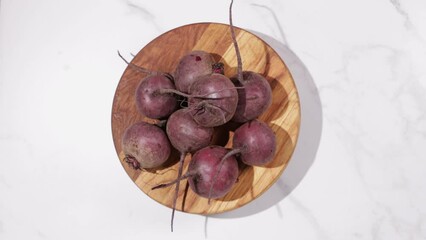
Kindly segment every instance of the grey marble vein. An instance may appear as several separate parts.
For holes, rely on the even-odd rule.
[[[419,40],[421,42],[426,46],[426,40],[421,36],[416,28],[415,24],[413,24],[412,20],[411,20],[409,12],[408,13],[401,4],[401,1],[399,0],[389,0],[390,2],[398,13],[404,20],[404,24],[405,28],[413,34],[414,34],[415,38]]]
[[[414,26],[413,25],[411,21],[408,13],[403,9],[399,0],[389,0],[390,2],[394,7],[397,12],[404,18],[405,22],[406,23],[404,23],[407,28],[410,29]]]
[[[153,14],[143,6],[141,4],[128,0],[125,1],[125,2],[128,7],[131,11],[135,11],[141,18],[152,24],[159,33],[163,33],[164,31],[157,23],[155,15]]]
[[[317,239],[321,239],[323,240],[330,239],[330,238],[320,224],[319,220],[317,218],[312,212],[312,211],[307,208],[303,203],[303,202],[292,195],[289,195],[288,199],[293,203],[296,208],[308,221],[311,225],[315,231],[317,235]]]
[[[268,6],[255,3],[253,3],[250,5],[257,7],[262,8],[266,10],[271,14],[273,19],[275,23],[277,28],[278,28],[279,33],[282,43],[288,46],[289,46],[286,36],[283,30],[283,28],[274,10],[273,10],[269,7]],[[269,24],[265,24],[268,26],[269,26]],[[263,17],[262,19],[264,19]]]

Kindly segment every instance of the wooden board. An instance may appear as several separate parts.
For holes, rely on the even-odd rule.
[[[207,199],[199,197],[189,189],[186,180],[181,182],[179,195],[177,203],[177,210],[186,212],[206,215],[219,213],[238,208],[250,202],[261,195],[278,179],[289,162],[297,141],[300,123],[300,106],[298,94],[293,79],[285,64],[275,51],[258,37],[244,30],[236,28],[236,34],[243,60],[243,69],[257,72],[266,77],[272,87],[273,99],[270,109],[259,118],[270,126],[276,134],[277,140],[277,149],[274,161],[263,167],[246,167],[242,169],[237,183],[227,195],[208,204]],[[155,39],[144,47],[133,59],[132,63],[150,69],[173,73],[180,57],[193,50],[202,50],[212,53],[217,61],[225,63],[225,75],[229,77],[236,74],[237,61],[229,29],[229,25],[213,23],[198,23],[180,27],[165,33]],[[154,200],[168,207],[172,208],[174,186],[155,190],[150,190],[153,186],[174,180],[177,174],[178,153],[174,153],[164,167],[150,172],[146,171],[134,170],[125,163],[121,147],[121,138],[126,128],[135,122],[142,121],[155,122],[155,120],[148,119],[138,113],[135,103],[134,94],[137,85],[146,75],[127,67],[122,76],[115,93],[112,110],[112,127],[113,139],[117,153],[124,169],[140,189]],[[232,132],[219,135],[223,142],[232,138]],[[190,160],[190,154],[185,158],[185,170]],[[232,141],[228,140],[226,147],[232,147]]]

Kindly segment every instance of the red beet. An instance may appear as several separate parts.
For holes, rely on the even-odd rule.
[[[188,107],[190,108],[194,119],[200,126],[213,127],[222,125],[229,121],[233,116],[237,107],[238,101],[238,95],[237,90],[233,83],[225,76],[221,74],[213,73],[213,74],[200,77],[190,86],[190,94],[193,96],[200,96],[198,97],[193,97],[189,98],[189,103]]]
[[[208,146],[198,151],[194,154],[188,167],[188,172],[192,174],[188,179],[190,188],[198,195],[207,198],[213,198],[213,199],[222,197],[228,193],[232,188],[236,181],[239,173],[237,161],[234,156],[228,157],[222,161],[223,157],[230,151],[222,146]]]
[[[259,74],[249,71],[243,71],[243,83],[239,82],[237,78],[233,77],[232,80],[237,87],[243,87],[237,89],[238,93],[238,98],[239,100],[236,111],[231,121],[242,123],[256,118],[266,111],[272,103],[272,93],[271,88],[269,84],[265,78]]]
[[[180,109],[172,114],[167,121],[166,130],[172,145],[181,153],[178,171],[177,180],[182,177],[184,159],[187,153],[194,152],[204,147],[208,146],[211,142],[213,135],[214,128],[204,127],[200,126],[195,122],[190,113],[187,109]],[[176,182],[175,193],[173,203],[173,207],[171,221],[171,229],[173,232],[173,222],[176,205],[177,198],[179,190],[179,182]]]
[[[211,54],[203,51],[192,51],[186,55],[181,58],[174,73],[176,89],[184,93],[189,93],[189,89],[193,82],[200,76],[208,75],[213,73],[213,66],[215,62]]]
[[[199,150],[194,154],[188,167],[187,173],[181,177],[169,183],[161,184],[152,188],[153,190],[156,189],[170,186],[179,182],[185,179],[188,179],[189,186],[199,196],[210,199],[211,198],[216,199],[225,196],[230,191],[237,180],[239,173],[237,159],[231,154],[227,154],[231,152],[224,147],[212,145]]]
[[[230,29],[233,42],[237,57],[238,67],[238,71],[237,75],[231,78],[237,87],[242,87],[238,89],[238,98],[239,100],[237,108],[232,120],[236,122],[245,122],[256,118],[262,114],[272,104],[272,90],[267,80],[262,76],[256,73],[249,71],[243,71],[241,56],[236,38],[232,21],[232,9],[233,1],[231,1],[229,12]]]
[[[169,138],[171,143],[179,152],[184,153],[191,153],[209,145],[212,139],[214,129],[209,127],[203,127],[198,125],[194,120],[189,110],[187,109],[181,109],[174,112],[169,118],[167,122],[166,128],[167,134]]]
[[[139,83],[135,93],[136,104],[138,111],[144,116],[155,119],[161,119],[169,116],[169,115],[178,108],[177,99],[173,93],[176,89],[173,83],[173,77],[168,73],[150,70],[136,65],[128,61],[118,52],[119,57],[130,67],[140,72],[148,74],[150,75],[146,77]]]
[[[143,122],[139,122],[132,125],[126,129],[122,139],[122,149],[125,156],[125,160],[129,165],[135,169],[146,168],[153,168],[161,166],[170,156],[171,148],[170,143],[164,131],[160,128],[154,125]]]
[[[152,75],[147,77],[142,80],[137,88],[136,93],[136,104],[138,109],[141,114],[147,117],[155,119],[161,119],[167,117],[171,114],[178,108],[177,99],[174,94],[168,93],[160,93],[159,91],[162,89],[175,89],[174,85],[170,79],[164,75]]]
[[[233,142],[233,149],[234,154],[239,153],[242,161],[247,165],[260,166],[264,165],[272,161],[274,157],[276,149],[276,138],[274,133],[271,128],[264,123],[258,120],[252,120],[242,125],[234,131]]]

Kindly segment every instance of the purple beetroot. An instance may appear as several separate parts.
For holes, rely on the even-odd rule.
[[[198,96],[196,97],[192,97],[188,99],[189,103],[188,106],[194,119],[199,125],[209,127],[214,127],[222,125],[229,121],[233,116],[237,107],[238,101],[238,95],[237,90],[233,83],[226,76],[216,73],[200,77],[191,85],[190,90],[191,96]]]
[[[232,119],[233,121],[242,123],[256,118],[262,114],[272,104],[272,90],[267,80],[262,76],[251,71],[243,71],[240,51],[238,46],[232,21],[232,9],[233,1],[230,2],[229,14],[230,30],[236,53],[238,65],[237,70],[238,71],[237,75],[231,78],[238,88],[238,96],[239,102],[235,113]]]
[[[262,166],[272,161],[274,157],[276,149],[276,138],[274,133],[271,128],[264,123],[258,120],[253,120],[242,124],[234,133],[233,140],[233,152],[239,153],[241,159],[245,164],[255,166]]]
[[[181,109],[174,112],[168,119],[166,127],[166,131],[171,143],[180,153],[180,158],[177,179],[181,179],[182,175],[184,159],[187,153],[192,153],[202,148],[207,146],[211,143],[214,129],[209,127],[203,127],[198,125],[193,119],[188,109]],[[173,208],[171,220],[171,228],[173,232],[173,222],[176,205],[177,198],[179,190],[179,182],[176,182],[175,193],[173,204]]]
[[[222,197],[229,192],[237,180],[239,173],[237,161],[234,156],[228,157],[222,161],[224,156],[230,151],[222,146],[208,146],[198,151],[194,154],[188,167],[188,172],[193,175],[188,179],[190,188],[198,195],[208,199],[212,198],[214,199]]]
[[[119,57],[130,67],[137,71],[138,71],[149,75],[141,80],[136,90],[135,95],[136,105],[139,112],[146,117],[154,119],[162,119],[167,117],[178,108],[177,99],[173,93],[176,89],[173,83],[173,76],[168,73],[150,70],[136,65],[128,61],[118,52]],[[161,92],[168,89],[170,92]]]
[[[153,187],[153,189],[161,188],[173,185],[187,178],[191,190],[199,196],[210,199],[216,199],[225,196],[232,188],[236,182],[239,174],[238,164],[236,159],[233,155],[229,155],[229,150],[221,146],[211,145],[199,150],[193,155],[187,171],[184,175],[172,182]]]
[[[164,131],[160,128],[151,124],[143,122],[139,122],[132,125],[126,129],[122,139],[122,149],[125,155],[125,160],[133,169],[150,168],[155,168],[161,166],[169,158],[171,150],[170,143]]]
[[[175,84],[178,91],[185,93],[189,93],[189,89],[191,85],[195,82],[198,77],[206,75],[209,75],[213,73],[213,68],[215,61],[211,54],[204,51],[192,51],[186,55],[181,58],[178,64],[174,74],[175,80]]]
[[[135,94],[136,100],[136,105],[140,113],[145,116],[154,119],[161,119],[167,117],[171,114],[177,109],[178,105],[177,99],[175,95],[171,93],[160,93],[159,91],[163,89],[175,89],[174,85],[170,79],[164,75],[152,75],[143,79],[138,86]]]
[[[174,112],[168,119],[166,128],[167,134],[172,144],[179,152],[184,153],[192,153],[204,147],[208,146],[211,142],[213,135],[213,128],[199,126],[193,119],[188,109],[181,109]]]

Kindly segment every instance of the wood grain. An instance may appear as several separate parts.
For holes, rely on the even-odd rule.
[[[272,87],[273,99],[270,109],[259,118],[270,126],[276,134],[277,140],[277,150],[274,160],[265,167],[244,167],[241,171],[238,182],[228,194],[220,199],[212,200],[211,205],[207,204],[207,199],[199,197],[188,188],[186,180],[181,182],[180,190],[177,205],[177,210],[186,212],[206,215],[220,213],[241,207],[258,197],[276,182],[286,167],[294,150],[298,137],[300,122],[300,105],[297,90],[291,75],[283,61],[274,50],[258,37],[247,31],[235,27],[236,34],[243,60],[243,69],[257,72],[266,77]],[[217,61],[225,63],[225,75],[229,77],[236,74],[237,61],[229,29],[229,25],[213,23],[198,23],[180,27],[165,33],[155,39],[144,47],[133,59],[132,63],[150,69],[173,73],[180,57],[193,50],[202,50],[212,53]],[[143,192],[159,203],[171,208],[173,200],[174,187],[163,188],[152,191],[151,188],[156,185],[174,180],[177,174],[178,153],[174,152],[164,167],[151,171],[133,170],[123,161],[124,157],[121,147],[121,138],[126,128],[132,124],[139,121],[156,122],[156,120],[148,119],[138,113],[135,103],[134,94],[137,85],[146,75],[127,67],[122,76],[115,93],[112,109],[112,127],[113,139],[116,150],[123,167],[130,177]],[[217,135],[224,141],[232,138],[232,132]],[[190,160],[190,154],[185,158],[185,170]],[[225,147],[232,147],[230,140]]]

